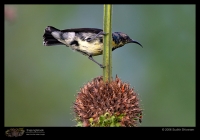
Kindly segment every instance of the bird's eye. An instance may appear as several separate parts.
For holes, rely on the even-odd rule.
[[[86,38],[87,41],[92,39],[90,38]]]

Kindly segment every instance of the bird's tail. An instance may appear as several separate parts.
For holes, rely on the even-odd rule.
[[[60,30],[55,28],[51,26],[47,26],[44,31],[43,40],[43,45],[46,46],[59,45],[63,45],[63,44],[53,37],[51,33],[55,31],[60,31]]]

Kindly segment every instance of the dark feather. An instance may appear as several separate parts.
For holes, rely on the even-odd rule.
[[[48,46],[58,45],[62,45],[64,44],[60,42],[51,35],[52,32],[55,31],[60,31],[54,27],[50,26],[47,26],[45,29],[45,31],[43,37],[43,45]]]
[[[104,31],[102,29],[94,28],[71,28],[73,29],[69,29],[61,30],[61,32],[73,32],[77,33],[81,32],[88,33],[94,33],[98,34],[99,32]]]

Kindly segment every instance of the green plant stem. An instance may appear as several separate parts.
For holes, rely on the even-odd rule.
[[[103,76],[104,82],[108,81],[109,83],[112,79],[112,58],[111,60],[112,56],[112,52],[111,54],[112,50],[111,46],[112,44],[110,43],[112,43],[111,39],[112,35],[111,28],[112,30],[111,26],[112,16],[112,5],[110,4],[105,4],[104,7],[104,20],[103,29],[105,34],[106,32],[106,35],[104,35],[104,41],[103,58],[103,66],[104,64],[105,68],[103,68]]]

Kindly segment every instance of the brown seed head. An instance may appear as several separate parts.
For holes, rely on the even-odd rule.
[[[141,120],[142,110],[139,106],[139,99],[136,93],[133,88],[131,88],[129,84],[125,82],[123,82],[116,76],[115,80],[114,80],[109,83],[105,83],[102,76],[94,78],[91,82],[89,82],[83,86],[80,90],[77,95],[76,100],[73,106],[76,118],[79,118],[79,121],[83,122],[83,126],[90,126],[90,122],[89,119],[91,118],[94,120],[93,123],[98,123],[99,117],[104,114],[109,113],[112,117],[112,115],[116,116],[123,115],[122,119],[120,121],[120,126],[137,126],[138,119],[140,122]]]

